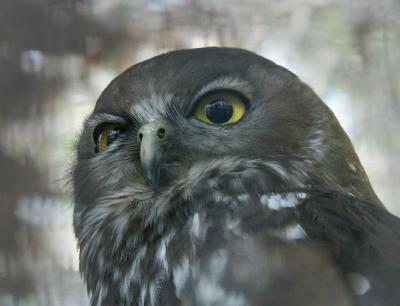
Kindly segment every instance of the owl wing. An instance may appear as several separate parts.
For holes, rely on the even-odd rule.
[[[183,304],[198,305],[294,305],[298,306],[337,305],[399,305],[400,293],[397,289],[400,278],[400,220],[388,212],[385,208],[348,196],[334,192],[306,193],[299,197],[288,194],[274,194],[248,198],[238,205],[238,210],[234,212],[234,216],[240,216],[240,224],[233,230],[236,234],[228,239],[222,239],[225,226],[216,228],[215,234],[209,229],[207,240],[209,248],[205,247],[188,295],[179,296]],[[216,249],[213,241],[214,237],[223,242]]]
[[[299,207],[299,222],[307,234],[310,240],[330,251],[334,261],[361,305],[400,305],[400,300],[399,284],[400,276],[400,219],[388,212],[385,208],[351,197],[336,193],[322,193],[313,195]]]

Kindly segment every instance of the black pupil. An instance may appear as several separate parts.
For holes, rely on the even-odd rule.
[[[233,111],[233,107],[230,101],[220,99],[222,100],[216,100],[211,102],[206,105],[205,110],[207,118],[212,122],[215,123],[219,124],[227,122],[232,117]]]
[[[107,144],[109,145],[114,141],[122,134],[126,131],[122,128],[117,127],[110,130],[108,135],[107,136]]]

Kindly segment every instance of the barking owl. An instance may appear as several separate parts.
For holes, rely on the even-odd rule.
[[[135,65],[114,79],[101,95],[92,114],[86,121],[77,148],[77,159],[73,172],[74,195],[75,199],[74,226],[80,252],[80,266],[93,306],[239,305],[399,305],[400,255],[400,221],[384,208],[375,194],[349,139],[333,114],[313,91],[288,70],[252,52],[231,48],[204,48],[170,52]]]

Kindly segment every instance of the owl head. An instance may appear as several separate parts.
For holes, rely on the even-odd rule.
[[[339,190],[377,200],[350,141],[333,114],[314,92],[291,72],[267,59],[245,50],[230,48],[203,48],[176,51],[161,55],[133,66],[114,79],[101,95],[93,112],[87,120],[77,148],[78,158],[74,174],[77,205],[87,206],[103,197],[133,186],[150,197],[162,194],[181,180],[195,174],[197,170],[212,163],[235,161],[269,161],[288,176],[297,176],[299,187],[319,188]]]
[[[169,52],[133,66],[114,79],[100,96],[93,112],[86,121],[77,148],[77,159],[73,173],[75,203],[74,224],[80,247],[81,267],[90,291],[101,297],[102,288],[97,280],[119,279],[123,275],[129,275],[133,253],[140,257],[142,241],[155,241],[167,228],[180,228],[196,208],[211,199],[221,199],[226,195],[239,195],[250,190],[255,194],[262,192],[288,192],[292,190],[334,190],[379,203],[349,139],[332,112],[310,88],[291,72],[267,59],[245,50],[230,48],[203,48]]]

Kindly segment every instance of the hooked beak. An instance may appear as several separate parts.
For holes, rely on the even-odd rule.
[[[138,132],[138,140],[140,143],[140,161],[143,172],[147,182],[154,191],[157,191],[159,187],[160,177],[160,171],[162,166],[165,161],[165,144],[171,133],[172,128],[168,124],[168,123],[161,119],[158,119],[151,121],[140,128]]]

